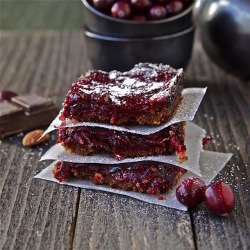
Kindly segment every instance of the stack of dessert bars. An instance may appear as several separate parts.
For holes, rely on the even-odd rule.
[[[54,166],[53,173],[55,178],[61,182],[73,178],[89,180],[96,184],[105,185],[120,189],[146,193],[160,197],[177,183],[178,179],[187,171],[183,168],[166,163],[151,161],[138,161],[123,163],[118,162],[123,159],[159,155],[176,155],[179,162],[184,162],[188,159],[185,143],[185,122],[179,122],[166,127],[155,133],[145,135],[131,132],[125,129],[132,125],[138,128],[162,125],[173,117],[177,108],[182,101],[182,95],[184,76],[182,69],[176,70],[167,65],[144,63],[136,64],[130,71],[121,73],[117,71],[106,72],[98,70],[88,72],[72,84],[63,104],[63,110],[60,115],[61,125],[58,131],[58,138],[57,143],[61,144],[67,152],[84,156],[90,156],[106,153],[117,159],[117,164],[84,163],[65,161],[57,161]],[[64,126],[69,120],[72,126]],[[98,124],[109,124],[105,126],[98,126]]]

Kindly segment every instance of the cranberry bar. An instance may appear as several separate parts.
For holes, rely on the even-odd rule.
[[[171,154],[175,153],[180,161],[184,161],[187,160],[186,149],[184,142],[185,128],[185,122],[181,122],[170,126],[154,134],[146,135],[142,135],[107,129],[108,128],[88,127],[76,127],[60,128],[58,134],[58,141],[67,151],[82,155],[88,155],[103,152],[108,152],[114,154],[118,160],[127,157],[136,157],[163,154]]]
[[[182,69],[176,70],[167,65],[145,63],[141,63],[136,65],[129,71],[122,73],[118,71],[105,72],[99,70],[93,71],[89,71],[85,76],[81,76],[77,81],[73,83],[71,89],[67,94],[64,103],[63,112],[61,116],[61,120],[69,119],[75,122],[106,122],[119,125],[130,123],[145,125],[158,125],[169,120],[175,111],[181,100],[181,92],[183,88],[183,81],[184,75]]]
[[[157,195],[160,199],[160,194],[164,193],[176,184],[178,180],[186,171],[186,170],[179,167],[167,164],[152,162],[142,162],[130,164],[109,165],[95,164],[72,163],[68,162],[57,162],[54,167],[53,174],[56,179],[61,182],[75,177],[80,179],[89,180],[96,184],[105,184],[114,188],[137,191],[138,192],[147,193],[151,195]]]

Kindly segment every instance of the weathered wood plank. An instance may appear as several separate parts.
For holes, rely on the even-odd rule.
[[[182,212],[162,207],[144,203],[128,197],[88,190],[81,190],[80,205],[79,204],[78,216],[75,234],[74,249],[127,249],[195,249],[194,244],[189,214],[188,212]]]
[[[75,212],[77,195],[78,195],[77,189],[72,189],[38,180],[31,179],[36,173],[47,165],[38,163],[40,157],[45,148],[24,149],[21,145],[21,136],[16,138],[12,137],[4,141],[1,146],[1,155],[0,157],[1,173],[0,212],[1,229],[0,234],[0,249],[33,249],[42,245],[41,249],[53,249],[49,247],[56,245],[61,249],[67,248],[66,244],[70,239],[70,233],[73,216]]]
[[[249,94],[249,82],[244,83],[226,75],[213,65],[212,65],[199,46],[195,54],[192,69],[198,74],[194,76],[195,80],[200,79],[206,82],[208,89],[207,95],[198,113],[202,125],[208,128],[208,133],[213,134],[216,140],[215,144],[210,145],[210,148],[217,151],[232,152],[234,156],[226,168],[219,174],[218,178],[230,184],[235,192],[237,201],[236,207],[231,215],[225,219],[211,214],[207,212],[206,208],[202,206],[193,211],[192,215],[196,237],[196,242],[198,249],[248,249],[250,246],[250,218],[249,220],[250,208],[249,196],[250,188],[249,182],[250,176],[248,164],[249,162],[249,156],[248,154],[250,145],[249,136],[249,99],[245,99]]]
[[[71,248],[73,236],[78,193],[78,189],[74,189],[38,180],[33,180],[32,177],[39,171],[47,165],[47,163],[38,163],[40,157],[43,152],[48,149],[48,145],[30,149],[22,147],[21,142],[22,136],[17,137],[15,136],[2,141],[0,146],[1,150],[0,162],[1,166],[0,185],[0,223],[1,227],[0,234],[0,249],[67,249]],[[48,84],[48,82],[56,82],[58,67],[64,68],[67,62],[64,58],[60,60],[59,67],[56,61],[49,64],[51,57],[54,53],[53,49],[58,48],[55,58],[62,58],[63,52],[68,49],[69,45],[66,39],[62,39],[61,35],[50,32],[33,35],[32,33],[17,33],[7,32],[4,39],[9,39],[10,43],[3,43],[1,49],[5,51],[5,47],[14,46],[16,53],[6,53],[11,58],[6,58],[5,64],[1,64],[1,88],[6,88],[14,90],[20,93],[34,92],[46,95],[46,91],[54,88],[53,84]],[[46,73],[47,69],[51,69],[50,80]],[[65,93],[67,89],[66,85],[64,90],[60,90]],[[17,44],[10,41],[19,41]]]
[[[31,179],[35,173],[45,167],[46,163],[38,163],[39,157],[50,145],[29,149],[21,147],[21,136],[15,136],[5,140],[0,144],[0,164],[1,168],[0,183],[0,249],[80,249],[192,249],[196,248],[201,249],[245,249],[250,246],[249,195],[249,181],[250,171],[248,166],[249,130],[249,83],[242,83],[228,76],[213,65],[204,54],[199,43],[196,43],[193,59],[187,72],[188,86],[208,86],[208,92],[198,112],[195,121],[208,130],[208,134],[214,134],[217,143],[209,145],[208,149],[234,153],[234,157],[218,178],[231,183],[237,194],[237,205],[235,211],[227,218],[222,218],[212,215],[201,205],[190,214],[178,211],[148,204],[129,198],[107,193],[88,190],[80,190]],[[1,89],[9,88],[19,93],[34,92],[51,97],[60,105],[72,81],[87,70],[84,44],[82,32],[1,32],[0,51],[4,58],[0,63]],[[195,244],[192,229],[195,233]]]

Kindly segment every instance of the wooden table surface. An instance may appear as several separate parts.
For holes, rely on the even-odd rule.
[[[119,249],[215,249],[250,249],[250,181],[249,150],[250,146],[249,109],[249,82],[242,82],[227,75],[211,63],[202,50],[200,43],[196,40],[192,59],[187,70],[187,86],[208,86],[208,91],[194,121],[206,129],[209,134],[214,136],[216,142],[211,144],[207,149],[224,152],[232,152],[234,156],[217,178],[229,183],[234,189],[237,199],[235,210],[226,218],[219,217],[209,213],[203,205],[189,212],[184,212],[149,204],[127,197],[101,192],[69,187],[31,178],[44,168],[48,163],[39,161],[40,156],[56,141],[54,136],[49,144],[43,145],[33,148],[24,148],[21,143],[23,135],[12,136],[0,142],[0,249]],[[59,108],[71,83],[71,82],[88,69],[82,31],[68,32],[0,32],[0,79],[1,89],[10,89],[21,94],[28,93],[36,93],[46,96],[51,96]]]

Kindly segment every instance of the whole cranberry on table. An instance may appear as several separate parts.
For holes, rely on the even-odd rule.
[[[216,182],[211,183],[206,189],[204,193],[204,202],[208,209],[212,212],[219,215],[223,216],[227,215],[233,210],[235,203],[235,197],[233,192],[230,186],[220,181],[216,181]]]
[[[141,22],[149,20],[159,20],[177,15],[187,9],[193,2],[193,0],[88,0],[92,6],[101,12],[109,15],[115,18],[121,19],[125,19],[133,21],[141,21]]]
[[[184,180],[179,184],[176,190],[176,196],[179,201],[184,205],[190,208],[194,207],[201,203],[203,201],[203,197],[206,186],[204,182],[200,179],[195,177],[191,177]]]
[[[223,216],[227,215],[233,210],[235,203],[235,197],[233,192],[230,186],[220,181],[212,182],[210,185],[206,186],[204,182],[200,179],[195,177],[191,177],[184,180],[179,184],[176,190],[176,196],[179,202],[188,207],[188,208],[192,208],[203,202],[206,206],[210,212]]]

